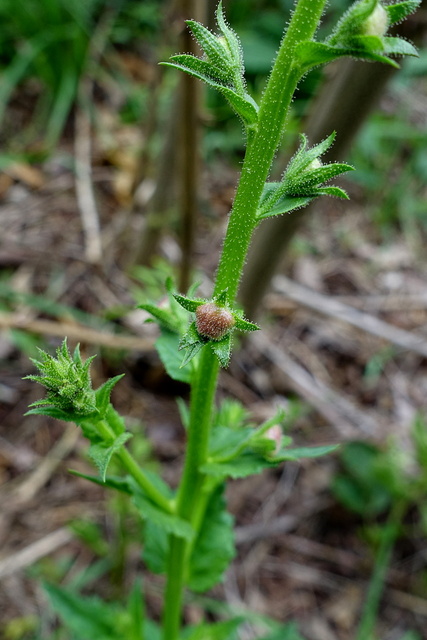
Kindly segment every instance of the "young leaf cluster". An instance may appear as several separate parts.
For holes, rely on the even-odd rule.
[[[200,58],[187,54],[173,55],[165,65],[179,69],[201,80],[221,92],[228,101],[233,109],[242,119],[246,125],[254,125],[258,117],[258,106],[251,96],[246,92],[244,77],[244,67],[241,44],[237,35],[227,24],[224,17],[221,0],[216,11],[217,24],[220,32],[219,36],[215,35],[208,29],[192,19],[186,22],[196,40],[204,53],[204,57]]]
[[[327,63],[339,57],[346,56],[372,61],[378,61],[399,68],[398,63],[388,56],[418,55],[414,46],[409,42],[401,38],[386,35],[388,28],[392,25],[399,22],[417,9],[422,0],[408,0],[386,5],[378,0],[360,0],[352,5],[338,22],[332,33],[324,42],[306,41],[299,44],[296,53],[296,60],[302,73],[316,66]]]
[[[308,141],[305,135],[301,134],[301,145],[297,152],[290,162],[280,183],[266,183],[261,199],[257,215],[258,220],[289,212],[305,206],[316,197],[326,195],[348,199],[347,193],[341,188],[336,186],[324,186],[325,182],[343,173],[354,169],[351,165],[340,163],[331,163],[323,166],[319,158],[332,144],[335,138],[335,131],[327,139],[312,148],[308,148]]]
[[[316,447],[290,448],[293,439],[282,434],[280,425],[283,421],[285,416],[283,411],[279,411],[276,415],[256,428],[249,424],[235,426],[231,424],[216,424],[211,433],[207,461],[203,466],[202,471],[218,481],[228,478],[240,478],[259,473],[264,469],[274,467],[285,461],[322,456],[336,449],[336,445],[331,445]]]
[[[114,432],[118,435],[125,431],[122,419],[117,414],[111,415],[110,395],[114,386],[124,376],[120,375],[109,380],[97,390],[93,390],[90,375],[90,366],[95,356],[90,357],[83,364],[78,344],[72,355],[68,350],[66,338],[56,352],[56,358],[39,348],[40,359],[31,359],[35,366],[39,369],[40,375],[30,375],[25,378],[39,383],[47,389],[47,397],[32,403],[27,414],[45,415],[66,421],[74,422],[82,426],[91,421],[98,421],[106,418],[108,413],[114,423]]]
[[[81,359],[78,345],[72,356],[68,350],[66,339],[56,351],[56,358],[39,348],[40,360],[32,359],[33,364],[39,369],[40,375],[30,375],[25,378],[41,383],[47,390],[46,398],[32,403],[30,407],[49,407],[56,408],[64,413],[75,414],[81,417],[90,415],[97,411],[95,393],[92,388],[89,369],[94,356],[86,360],[84,364]],[[39,413],[44,411],[33,410],[29,413]]]

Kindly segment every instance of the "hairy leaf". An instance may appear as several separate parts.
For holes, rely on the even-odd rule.
[[[235,555],[235,551],[233,531],[233,518],[226,510],[226,505],[223,495],[225,487],[221,486],[213,492],[208,504],[200,531],[195,541],[190,560],[189,577],[189,587],[197,592],[205,592],[221,580],[222,575]]]
[[[99,597],[82,597],[70,589],[60,587],[50,584],[44,584],[44,589],[48,597],[51,606],[61,619],[65,626],[69,629],[81,640],[117,640],[118,635],[123,628],[125,620],[124,614],[116,604],[104,602]]]
[[[390,24],[394,24],[399,22],[412,13],[420,6],[422,0],[407,0],[399,3],[384,6],[384,7],[388,14]]]
[[[143,495],[141,491],[135,490],[133,497],[133,501],[137,509],[140,516],[144,519],[153,523],[167,532],[186,539],[189,540],[193,537],[193,530],[190,524],[178,517],[165,512]]]
[[[225,71],[221,68],[216,66],[212,63],[189,54],[179,54],[170,57],[171,61],[188,69],[191,69],[202,76],[209,78],[222,84],[231,85],[233,78],[233,74],[229,71]]]
[[[124,374],[122,374],[112,378],[105,382],[102,386],[98,388],[95,392],[96,405],[99,412],[101,418],[105,418],[110,401],[111,392],[114,387],[124,376]]]
[[[99,471],[101,479],[105,482],[108,465],[114,453],[118,451],[124,444],[128,440],[133,436],[128,432],[118,436],[110,443],[102,443],[92,444],[89,450],[89,455],[93,460]]]
[[[186,383],[190,383],[192,371],[190,367],[186,368],[182,368],[182,357],[179,353],[179,336],[166,330],[163,330],[161,335],[157,340],[155,345],[161,360],[168,374],[172,379]]]
[[[276,202],[272,208],[266,211],[263,211],[258,214],[258,220],[260,220],[290,212],[304,207],[308,205],[314,198],[311,196],[283,196]]]
[[[131,495],[132,491],[128,478],[123,478],[114,476],[110,476],[106,477],[104,481],[98,476],[94,476],[87,474],[82,473],[75,470],[70,469],[69,472],[73,475],[83,478],[91,482],[104,487],[105,488],[109,488]]]
[[[229,461],[219,462],[208,462],[202,466],[201,471],[218,479],[223,478],[230,477],[234,479],[245,477],[259,473],[265,468],[276,466],[277,463],[267,460],[260,454],[253,452],[244,452],[239,456]]]

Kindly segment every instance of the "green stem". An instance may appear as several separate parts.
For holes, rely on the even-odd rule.
[[[214,296],[228,288],[229,303],[233,304],[237,291],[251,237],[255,227],[258,203],[276,151],[281,139],[288,111],[300,74],[293,64],[295,47],[299,42],[311,39],[318,25],[327,0],[299,0],[282,43],[261,103],[257,131],[250,134],[241,176],[227,230],[214,288]],[[219,367],[217,360],[210,347],[206,346],[202,351],[192,387],[187,448],[183,474],[178,492],[177,515],[199,528],[202,505],[206,498],[206,477],[199,471],[207,457],[209,434]],[[164,640],[177,640],[181,624],[183,591],[191,545],[181,538],[171,535],[167,572],[163,635]]]
[[[150,500],[162,509],[169,513],[173,513],[173,508],[170,502],[152,483],[127,449],[123,445],[116,453],[125,469],[134,479]],[[103,420],[96,424],[99,433],[107,441],[114,439],[115,435],[108,423]]]
[[[191,407],[185,463],[177,498],[177,515],[195,525],[200,502],[203,498],[205,476],[199,470],[207,458],[210,426],[219,369],[218,361],[209,346],[205,346],[202,351],[191,394]],[[183,587],[185,583],[187,563],[190,549],[190,544],[187,540],[171,535],[167,572],[168,577],[165,596],[165,605],[163,627],[164,640],[174,640],[178,638],[181,620]]]
[[[299,69],[294,67],[294,51],[297,43],[313,38],[327,0],[299,0],[280,48],[260,106],[257,131],[248,145],[242,170],[241,176],[231,214],[217,275],[214,295],[228,288],[229,302],[233,302],[237,292],[252,234],[256,225],[256,213],[264,185],[270,171],[274,156],[282,136],[289,107],[300,76]]]

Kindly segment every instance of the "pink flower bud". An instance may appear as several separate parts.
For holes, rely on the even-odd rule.
[[[196,326],[199,334],[212,340],[219,340],[223,338],[235,324],[235,320],[232,314],[228,309],[218,306],[213,302],[208,302],[198,307],[196,311]]]
[[[283,434],[280,425],[276,424],[266,430],[265,437],[274,441],[275,445],[275,449],[269,453],[273,456],[278,454],[281,448],[282,438]]]

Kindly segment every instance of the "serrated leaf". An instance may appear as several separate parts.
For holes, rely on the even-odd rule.
[[[233,531],[233,518],[226,510],[226,505],[223,495],[225,487],[221,486],[216,489],[210,498],[205,514],[203,522],[193,548],[190,559],[188,584],[191,589],[197,592],[205,592],[220,581],[224,572],[235,555],[235,551]],[[210,636],[203,636],[204,640]]]
[[[178,324],[171,310],[160,308],[154,304],[148,303],[138,305],[138,308],[142,309],[146,311],[152,315],[157,321],[160,326],[163,327],[172,332],[178,332]]]
[[[206,300],[197,300],[186,297],[179,294],[173,294],[174,299],[178,302],[180,306],[190,312],[195,312],[199,306],[205,304]]]
[[[258,220],[260,220],[290,212],[301,208],[306,206],[313,200],[313,196],[284,196],[280,198],[280,200],[269,210],[264,212],[260,212],[257,217]]]
[[[276,463],[266,459],[257,453],[253,452],[246,452],[230,461],[220,462],[208,462],[201,467],[202,472],[217,478],[224,478],[229,477],[234,479],[241,478],[260,473],[263,469],[276,466]]]
[[[161,336],[156,340],[155,345],[161,360],[169,376],[175,380],[186,383],[190,383],[192,373],[190,368],[182,369],[182,358],[179,352],[179,345],[180,343],[179,336],[163,329]]]
[[[88,419],[88,416],[79,414],[71,411],[64,411],[56,407],[48,405],[46,407],[43,400],[37,401],[29,406],[35,408],[31,408],[23,415],[43,415],[67,422],[73,422],[79,425]],[[96,411],[92,414],[95,418],[99,417]]]
[[[237,315],[234,315],[235,321],[235,327],[241,331],[248,332],[259,330],[261,328],[256,324],[251,322]]]
[[[233,80],[233,74],[231,70],[225,71],[212,63],[189,54],[179,54],[170,57],[171,61],[188,69],[191,69],[197,73],[207,78],[210,78],[222,84],[231,84]]]
[[[130,486],[128,478],[124,478],[113,476],[107,476],[104,482],[99,476],[94,476],[87,474],[82,473],[75,470],[70,469],[69,472],[73,475],[80,477],[105,488],[110,488],[130,495],[132,494],[132,490]]]
[[[126,426],[124,418],[119,414],[112,404],[109,404],[107,408],[105,418],[111,428],[116,436],[126,432]]]
[[[234,429],[224,426],[216,426],[212,431],[210,436],[208,452],[208,462],[216,462],[229,461],[243,450],[244,446],[249,443],[255,432],[252,428],[244,427],[238,429]]]
[[[187,20],[186,23],[192,32],[195,38],[208,58],[215,66],[232,72],[232,66],[228,58],[226,50],[219,39],[205,27],[199,23],[193,20]]]
[[[114,387],[124,376],[124,374],[122,374],[112,378],[107,381],[100,387],[95,391],[95,395],[96,405],[99,412],[101,418],[105,418],[108,407],[110,403],[110,398],[111,392]]]
[[[341,163],[333,163],[331,164],[324,165],[316,169],[308,170],[305,173],[299,174],[295,177],[295,185],[292,184],[293,180],[289,180],[289,185],[287,189],[287,195],[304,195],[305,189],[307,195],[313,195],[314,193],[309,192],[310,188],[316,187],[329,180],[343,173],[354,170],[354,167]],[[284,184],[287,185],[288,183],[285,175]],[[295,193],[292,194],[291,190],[295,189]]]
[[[180,365],[181,368],[185,367],[199,352],[205,344],[201,342],[196,342],[198,343],[194,343],[187,347],[187,350],[182,361]]]
[[[116,452],[132,437],[132,433],[122,433],[110,443],[102,443],[92,444],[88,451],[89,455],[94,462],[98,469],[102,480],[105,481],[107,469],[113,455]]]
[[[171,62],[163,62],[162,65],[168,66],[185,72],[203,81],[221,92],[228,101],[236,113],[243,119],[246,124],[256,124],[258,117],[258,106],[249,94],[241,95],[232,89],[217,82],[210,77],[206,76],[191,68],[189,68],[183,65]]]
[[[421,4],[421,0],[406,0],[406,1],[384,6],[384,8],[388,14],[390,24],[394,24],[403,20],[407,16],[414,12]]]
[[[166,565],[170,546],[169,541],[169,536],[167,532],[164,528],[160,527],[152,522],[147,521],[144,530],[144,545],[142,557],[149,570],[157,574],[162,574],[166,573]]]
[[[306,458],[314,458],[326,455],[336,450],[340,445],[327,445],[325,446],[307,447],[303,447],[291,449],[285,449],[279,452],[280,453],[271,460],[275,462],[288,461],[294,461]]]
[[[231,338],[229,333],[225,337],[218,341],[210,341],[209,343],[214,353],[218,359],[222,367],[226,368],[229,363],[231,352]]]
[[[43,587],[48,597],[51,607],[58,615],[66,627],[81,640],[117,640],[119,630],[123,623],[123,614],[118,606],[110,602],[104,602],[98,597],[83,597],[69,589],[45,583]]]
[[[236,640],[236,633],[238,629],[246,620],[242,617],[238,617],[228,621],[209,624],[204,623],[195,627],[187,629],[182,636],[182,640]]]
[[[151,522],[168,533],[171,533],[178,537],[184,538],[188,540],[192,539],[194,532],[190,524],[177,516],[167,513],[154,504],[137,489],[135,489],[132,500],[140,515],[143,519]]]

